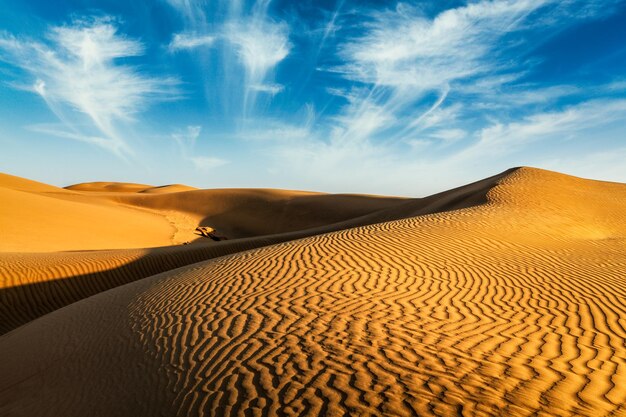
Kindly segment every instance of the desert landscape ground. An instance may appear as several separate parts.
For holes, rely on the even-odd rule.
[[[155,186],[123,183],[88,183],[60,188],[4,174],[0,178],[0,416],[199,416],[203,415],[540,416],[626,416],[626,184],[589,180],[534,168],[514,168],[481,181],[421,199],[260,189],[201,190],[182,185]],[[194,232],[199,225],[216,229],[227,240],[213,241]]]

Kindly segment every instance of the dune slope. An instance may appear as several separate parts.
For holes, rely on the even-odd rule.
[[[230,239],[245,238],[290,232],[323,226],[365,215],[402,204],[413,199],[357,195],[328,194],[307,192],[264,189],[217,189],[213,190],[195,190],[171,193],[144,192],[133,194],[120,194],[108,196],[111,200],[130,206],[152,210],[175,217],[186,216],[195,225],[210,226],[217,229]]]
[[[578,179],[544,171],[524,168],[508,173],[490,188],[482,205],[334,232],[231,255],[170,271],[107,291],[56,311],[0,337],[0,415],[181,415],[510,415],[624,415],[626,411],[626,218],[626,186]]]
[[[178,209],[169,216],[180,215],[183,210],[213,213],[211,224],[215,225],[215,216],[224,213],[222,220],[227,219],[226,225],[257,224],[255,232],[259,232],[270,223],[276,226],[272,230],[290,230],[299,226],[301,230],[231,240],[215,243],[202,238],[199,244],[159,248],[98,251],[80,251],[49,253],[0,253],[0,335],[34,319],[71,303],[111,288],[171,269],[197,262],[242,251],[314,235],[429,213],[469,207],[486,201],[486,193],[512,170],[495,176],[422,199],[399,199],[351,195],[332,195],[272,190],[203,190],[190,196],[186,193],[177,193],[164,199],[142,199],[133,202],[144,209],[147,202],[158,207],[159,213],[168,213],[166,207]],[[357,215],[347,220],[331,223],[348,215]],[[108,194],[106,198],[119,199],[119,194]],[[190,221],[190,228],[195,228],[198,219]],[[316,227],[309,227],[320,222],[329,223]],[[361,216],[362,211],[376,210]],[[230,196],[229,198],[216,198],[221,195]],[[303,215],[303,210],[313,215]]]
[[[99,200],[94,200],[77,193],[51,186],[3,174],[0,174],[0,230],[2,237],[0,241],[0,252],[47,252],[63,250],[89,249],[130,248],[169,245],[175,230],[171,223],[164,217],[156,214]]]
[[[63,189],[0,173],[0,232],[4,236],[0,243],[0,252],[38,253],[64,251],[164,247],[201,239],[194,231],[198,225],[214,227],[230,239],[256,237],[271,234],[291,232],[322,226],[358,217],[403,203],[408,199],[352,195],[333,195],[295,191],[234,189],[230,190],[199,190],[179,184],[157,187],[140,184],[103,182],[79,184]]]

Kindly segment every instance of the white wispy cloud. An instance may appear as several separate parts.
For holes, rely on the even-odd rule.
[[[249,88],[254,91],[266,93],[271,95],[275,95],[281,92],[284,88],[282,85],[274,84],[262,84],[260,85],[250,85]]]
[[[445,84],[460,80],[489,75],[489,81],[498,83],[509,82],[515,79],[515,71],[521,71],[510,66],[519,64],[520,60],[508,60],[501,54],[524,43],[523,37],[503,44],[501,39],[511,34],[543,26],[551,18],[563,19],[554,23],[553,32],[581,19],[589,19],[611,11],[611,6],[617,4],[616,0],[599,1],[595,0],[480,0],[460,7],[444,10],[433,18],[426,17],[420,8],[400,3],[394,10],[372,13],[372,22],[367,24],[365,34],[343,44],[339,52],[346,61],[346,65],[336,68],[350,79],[373,84],[396,87],[412,87],[422,89],[438,89]]]
[[[188,50],[200,47],[208,47],[214,44],[215,40],[216,40],[215,36],[203,34],[191,33],[184,32],[174,34],[168,48],[172,52],[176,52],[182,50]]]
[[[442,141],[448,143],[454,142],[464,138],[467,136],[467,132],[462,129],[454,128],[452,129],[443,129],[432,132],[429,136],[430,137],[441,140]]]
[[[201,155],[196,155],[196,145],[199,137],[202,130],[201,126],[188,126],[185,130],[174,133],[171,136],[178,146],[181,154],[184,159],[191,162],[198,170],[208,170],[228,164],[228,161],[217,157]]]
[[[490,1],[483,0],[460,7],[443,11],[432,19],[424,16],[420,8],[399,4],[395,9],[373,13],[362,34],[339,45],[339,56],[345,63],[330,69],[346,78],[369,87],[369,91],[352,100],[337,120],[344,124],[343,130],[348,134],[351,130],[350,126],[361,124],[366,126],[378,121],[380,126],[367,130],[362,130],[363,138],[384,132],[386,139],[394,142],[414,136],[416,132],[433,127],[438,123],[446,123],[445,117],[456,117],[460,107],[443,106],[456,83],[487,78],[491,80],[501,79],[505,82],[515,78],[507,63],[499,57],[499,42],[503,37],[524,27],[524,17],[542,7],[548,0]],[[431,92],[438,92],[438,97],[420,114],[415,112],[418,103],[424,100]],[[376,112],[371,115],[370,108],[377,108]],[[362,118],[373,116],[368,121]]]
[[[561,99],[589,93],[580,87],[572,85],[559,85],[545,86],[529,84],[508,85],[503,88],[501,84],[495,85],[485,85],[485,82],[490,80],[481,80],[472,85],[464,85],[458,89],[465,96],[467,101],[471,101],[473,107],[484,111],[495,110],[504,110],[508,108],[521,108],[539,105],[546,107]]]
[[[333,135],[335,140],[360,140],[369,138],[371,135],[391,125],[395,120],[395,116],[383,106],[377,105],[370,101],[366,101],[355,106],[349,106],[345,114],[335,117],[335,119],[340,127],[336,128]]]
[[[112,147],[111,140],[100,136],[90,136],[80,133],[69,131],[65,125],[61,124],[38,124],[26,126],[27,129],[33,132],[40,133],[57,137],[62,138],[75,140],[97,145],[104,148],[108,148],[112,151],[116,150],[114,146]]]
[[[341,55],[349,62],[341,68],[347,78],[372,84],[396,87],[412,87],[422,89],[438,89],[446,83],[491,72],[503,65],[492,55],[501,36],[523,28],[524,17],[549,2],[545,0],[511,0],[507,1],[481,1],[457,8],[444,11],[432,19],[423,16],[421,10],[400,4],[394,11],[377,13],[365,35],[343,45]]]
[[[95,135],[84,134],[86,140],[119,154],[131,152],[118,128],[118,122],[128,122],[154,100],[170,99],[176,96],[176,81],[172,79],[156,78],[146,76],[131,66],[118,63],[119,59],[143,55],[144,49],[141,43],[121,35],[111,19],[102,18],[88,21],[76,21],[69,25],[50,28],[46,40],[37,41],[18,38],[7,34],[0,35],[0,47],[3,59],[25,71],[32,81],[31,91],[41,96],[52,110],[65,125],[67,131],[65,137],[71,138],[80,135],[84,120],[77,123],[77,116],[86,116],[99,133],[102,140],[89,140]]]
[[[326,70],[339,74],[344,78],[368,87],[369,91],[349,100],[339,120],[347,126],[362,122],[360,118],[372,107],[379,108],[378,113],[387,115],[385,128],[370,129],[373,136],[384,132],[384,140],[394,142],[415,136],[417,132],[432,128],[447,128],[459,118],[465,107],[460,104],[470,100],[473,107],[482,109],[511,108],[551,101],[580,92],[575,87],[567,86],[544,87],[518,84],[519,79],[530,71],[534,63],[510,57],[517,51],[525,49],[525,33],[539,27],[545,32],[562,30],[576,20],[595,17],[602,12],[598,1],[569,0],[565,3],[554,0],[481,0],[443,11],[433,17],[426,16],[422,8],[400,3],[393,9],[371,12],[362,26],[362,33],[349,38],[339,45],[338,55],[344,62]],[[433,93],[439,95],[420,113],[415,113]],[[584,3],[594,3],[595,7],[586,7],[583,15],[572,14]],[[550,26],[540,26],[550,17],[564,17]]]
[[[202,126],[193,126],[191,125],[186,127],[186,129],[172,134],[172,139],[178,144],[179,148],[189,154],[193,149],[202,130]]]
[[[189,158],[196,168],[197,169],[205,171],[211,170],[227,164],[229,162],[221,158],[209,157],[195,156]]]
[[[587,101],[576,105],[572,105],[562,110],[533,114],[525,117],[521,120],[508,123],[495,123],[480,130],[477,141],[454,156],[455,159],[479,159],[487,155],[500,155],[514,153],[531,144],[537,142],[573,140],[588,135],[590,130],[599,128],[599,136],[612,123],[626,121],[626,99],[600,99]]]
[[[189,26],[192,26],[196,28],[203,26],[206,21],[205,7],[208,2],[207,0],[163,0],[167,3],[181,14]]]
[[[626,91],[626,81],[624,80],[616,80],[605,86],[605,89],[610,92],[622,92]]]
[[[454,128],[428,131],[396,147],[380,141],[327,140],[323,133],[312,130],[307,133],[306,140],[276,143],[274,166],[280,166],[284,177],[297,179],[312,188],[340,192],[371,192],[378,189],[381,194],[422,196],[483,178],[514,166],[526,165],[550,168],[578,175],[597,176],[601,173],[617,180],[626,176],[626,165],[618,162],[624,154],[623,133],[626,126],[626,99],[602,99],[586,101],[557,110],[537,113],[506,122],[492,122],[489,126],[471,131]],[[587,154],[583,149],[599,149],[605,149]]]
[[[316,113],[313,104],[307,104],[299,110],[296,120],[292,122],[287,122],[283,120],[265,117],[246,120],[237,133],[235,139],[242,139],[248,141],[260,141],[283,144],[290,146],[297,143],[315,139],[315,134],[312,130],[316,120]]]
[[[289,25],[285,22],[271,17],[269,11],[271,0],[257,0],[249,2],[238,0],[219,0],[215,1],[195,0],[165,0],[180,13],[185,23],[184,31],[173,36],[168,49],[172,52],[210,46],[214,48],[219,59],[215,67],[207,70],[204,81],[206,90],[214,95],[210,98],[215,102],[220,101],[225,107],[225,112],[235,114],[239,113],[242,119],[255,118],[257,96],[264,95],[267,103],[276,95],[283,91],[284,86],[276,82],[274,70],[289,54],[292,48],[289,38]],[[197,54],[197,63],[206,70],[206,56]],[[214,83],[217,73],[221,77],[219,86]]]
[[[405,127],[401,130],[400,135],[410,131],[421,130],[428,129],[447,121],[449,123],[453,122],[461,111],[462,105],[459,103],[453,104],[446,107],[442,106],[446,99],[449,93],[449,87],[446,85],[438,98],[428,109],[412,120],[407,120]]]
[[[234,47],[240,62],[245,69],[246,95],[244,102],[244,109],[249,105],[252,98],[248,97],[250,92],[277,92],[278,85],[268,80],[268,73],[289,54],[291,47],[288,35],[288,26],[283,23],[272,22],[263,16],[256,16],[246,21],[228,24],[224,33],[226,40]]]

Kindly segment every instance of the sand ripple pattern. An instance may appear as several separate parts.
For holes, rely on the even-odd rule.
[[[146,369],[144,379],[136,384],[136,412],[159,403],[159,414],[169,416],[315,416],[319,415],[408,416],[626,416],[626,230],[622,214],[626,199],[613,197],[588,210],[554,217],[531,204],[513,204],[507,182],[495,188],[488,204],[479,207],[412,218],[326,234],[274,245],[203,262],[120,287],[50,314],[0,338],[0,347],[16,344],[27,331],[34,339],[55,316],[67,315],[86,323],[94,318],[86,313],[94,310],[104,317],[125,310],[126,320],[105,331],[114,342],[106,353],[116,363],[131,355],[127,365],[109,369],[99,361],[88,362],[84,352],[66,362],[54,381],[78,381],[77,375],[97,375],[105,371],[116,381],[125,373]],[[42,410],[65,404],[68,410],[91,408],[102,411],[121,403],[103,392],[83,396],[77,382],[70,403],[60,388],[41,401]],[[15,411],[28,402],[19,392],[21,381],[3,383],[0,377],[0,406],[4,400]],[[82,340],[104,340],[103,330],[85,325],[79,333]],[[578,228],[578,216],[599,216]]]
[[[445,234],[451,216],[433,216],[325,235],[217,260],[175,275],[143,294],[132,307],[136,328],[166,373],[176,415],[507,415],[626,415],[626,256],[622,246],[596,243],[581,259],[579,243],[550,250],[477,236],[453,239]],[[480,223],[480,214],[471,216]]]

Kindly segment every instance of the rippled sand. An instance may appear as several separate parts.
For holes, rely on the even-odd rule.
[[[397,202],[335,225],[313,229],[312,236],[280,243],[260,236],[230,242],[232,251],[251,249],[172,269],[207,256],[222,245],[172,248],[135,253],[136,258],[122,264],[145,266],[94,277],[131,282],[55,310],[0,337],[0,415],[30,416],[139,415],[441,415],[547,415],[626,416],[626,185],[591,181],[523,167],[435,198]],[[127,252],[40,255],[50,271],[54,268],[53,256],[77,256],[71,265],[103,265]],[[28,272],[34,255],[5,254],[4,275],[20,265]],[[53,287],[64,297],[63,288],[81,288],[72,271],[63,278],[48,275],[36,282],[67,282],[67,287]],[[284,240],[302,236],[285,230]]]

